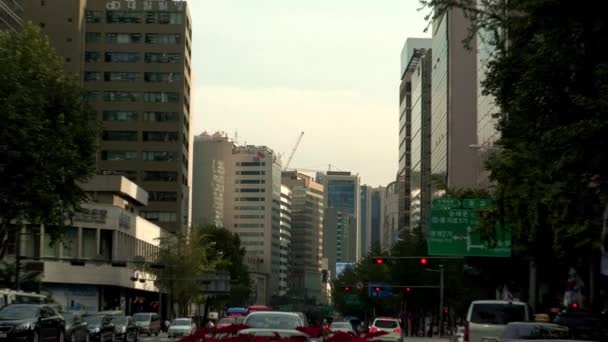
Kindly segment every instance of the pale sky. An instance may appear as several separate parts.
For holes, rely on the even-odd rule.
[[[400,52],[407,37],[426,37],[424,17],[426,11],[419,11],[419,0],[189,0],[193,26],[193,133],[225,131],[231,136],[238,132],[239,142],[255,145],[266,145],[284,156],[285,162],[300,132],[304,131],[305,135],[290,167],[326,170],[328,164],[360,175],[363,183],[375,186],[385,185],[394,180],[398,162],[398,91],[400,79]]]

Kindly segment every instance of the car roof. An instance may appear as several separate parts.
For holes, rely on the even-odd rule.
[[[301,317],[296,313],[292,312],[278,311],[253,311],[255,312],[251,312],[248,316],[252,315],[269,314],[273,314],[288,315],[292,316]]]
[[[31,304],[25,303],[20,303],[16,304],[10,304],[3,307],[50,307],[50,306],[46,304],[42,304],[32,303]]]
[[[374,319],[374,321],[378,320],[382,320],[384,321],[388,320],[399,321],[399,319],[390,317],[378,317]]]
[[[471,305],[480,304],[494,304],[513,305],[526,305],[526,303],[519,301],[515,301],[495,300],[475,300],[477,301],[472,301]]]

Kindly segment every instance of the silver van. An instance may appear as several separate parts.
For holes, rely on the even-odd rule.
[[[515,322],[526,322],[531,320],[532,315],[531,310],[527,304],[523,302],[513,301],[489,300],[472,301],[469,308],[465,325],[464,334],[464,342],[497,342],[505,329],[508,323]]]
[[[135,313],[132,317],[138,329],[140,334],[145,334],[149,336],[153,335],[158,336],[161,330],[161,323],[159,315],[157,313],[147,312],[145,313]]]

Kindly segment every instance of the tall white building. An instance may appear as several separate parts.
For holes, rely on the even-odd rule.
[[[279,274],[278,295],[282,296],[286,295],[289,289],[289,255],[291,240],[292,208],[292,193],[289,187],[281,184],[280,213],[280,261]]]
[[[245,260],[250,270],[255,286],[253,301],[259,304],[269,304],[272,296],[280,295],[281,259],[281,219],[280,215],[281,191],[281,166],[280,161],[272,150],[264,146],[238,146],[225,135],[204,133],[195,138],[194,156],[192,216],[194,224],[207,223],[222,217],[222,226],[239,235],[246,252]],[[219,194],[223,197],[223,207],[219,215],[218,201],[220,200]]]

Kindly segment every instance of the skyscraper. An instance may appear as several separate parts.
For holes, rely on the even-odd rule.
[[[361,197],[360,222],[362,234],[361,235],[365,238],[364,242],[364,255],[368,253],[375,245],[381,245],[381,234],[382,226],[384,223],[384,209],[385,187],[374,187],[366,185],[361,185]]]
[[[239,235],[246,252],[245,259],[255,284],[254,299],[257,303],[269,304],[272,296],[278,296],[286,292],[286,285],[281,283],[286,277],[285,253],[290,238],[289,205],[287,189],[281,189],[281,166],[280,161],[272,150],[265,146],[237,145],[224,135],[217,133],[212,135],[203,133],[194,140],[196,145],[194,159],[193,182],[196,193],[193,197],[194,220],[198,223],[211,222],[223,216],[222,226]],[[223,197],[223,209],[219,212],[219,191]],[[212,190],[208,192],[200,192],[206,189]],[[208,172],[216,172],[209,176]]]
[[[277,292],[277,296],[285,296],[289,290],[290,259],[292,222],[292,192],[290,188],[284,185],[281,185],[280,207],[280,243],[279,254],[280,258],[279,273],[279,279]]]
[[[468,34],[468,22],[461,9],[451,9],[440,17],[435,19],[432,25],[432,52],[433,58],[431,88],[432,107],[431,112],[431,169],[433,186],[432,195],[437,196],[443,194],[447,188],[455,188],[472,187],[476,185],[477,177],[477,152],[470,147],[477,143],[477,80],[476,55],[474,48],[470,50],[463,46],[462,42]]]
[[[22,0],[0,0],[0,30],[8,30],[16,32],[20,30],[23,24],[22,15],[23,15]]]
[[[325,190],[324,206],[325,210],[324,217],[324,251],[328,259],[328,264],[333,277],[336,273],[335,262],[355,262],[361,258],[362,254],[362,250],[360,242],[361,228],[359,220],[360,214],[360,180],[358,175],[353,175],[349,172],[335,171],[329,171],[326,173],[317,172],[316,181],[321,184]]]
[[[290,188],[292,193],[291,228],[290,266],[290,287],[293,295],[302,301],[313,300],[318,303],[323,300],[322,275],[323,242],[324,196],[323,186],[313,180],[310,176],[294,171],[283,172],[282,183]]]
[[[65,59],[66,70],[77,75],[81,79],[91,105],[103,123],[97,167],[99,173],[123,175],[143,187],[149,194],[149,205],[141,212],[142,216],[168,230],[174,232],[185,228],[189,220],[189,182],[188,178],[190,141],[190,83],[191,23],[186,2],[171,0],[72,0],[68,1],[27,1],[24,5],[24,17],[39,25],[49,36],[52,44]]]

